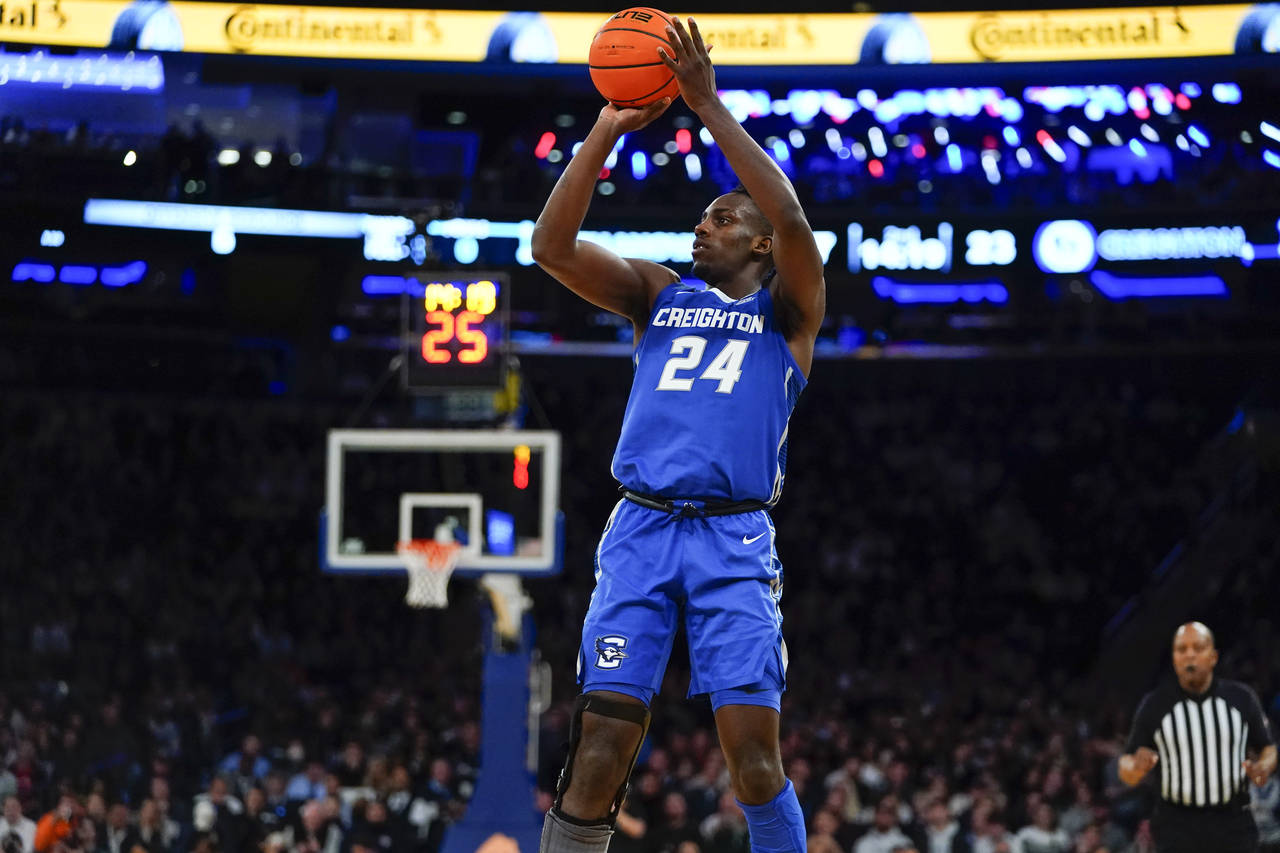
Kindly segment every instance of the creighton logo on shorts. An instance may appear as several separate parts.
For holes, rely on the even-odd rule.
[[[597,655],[596,667],[602,669],[619,669],[623,659],[628,656],[623,650],[628,644],[628,638],[620,636],[613,635],[595,638],[595,648]]]

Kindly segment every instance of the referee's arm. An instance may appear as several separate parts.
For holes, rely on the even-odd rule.
[[[1269,721],[1263,712],[1256,693],[1250,690],[1249,727],[1248,747],[1258,750],[1258,757],[1254,759],[1246,759],[1243,763],[1244,771],[1247,778],[1261,788],[1277,767],[1277,750],[1270,729]]]
[[[1130,787],[1138,785],[1157,764],[1158,758],[1154,741],[1155,721],[1149,719],[1153,706],[1153,694],[1148,693],[1144,698],[1137,710],[1124,754],[1118,760],[1118,774],[1121,780]]]

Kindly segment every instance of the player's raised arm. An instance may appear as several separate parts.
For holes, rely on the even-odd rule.
[[[736,175],[774,229],[772,252],[774,265],[777,271],[775,294],[781,298],[785,312],[796,320],[786,330],[790,342],[807,340],[809,356],[825,311],[825,287],[821,254],[792,184],[779,167],[747,133],[719,99],[708,49],[704,44],[695,22],[691,18],[687,30],[677,17],[668,37],[672,40],[672,52],[659,48],[659,55],[676,76],[683,98],[711,133]]]
[[[597,306],[629,318],[639,327],[644,326],[651,304],[659,291],[679,278],[670,269],[651,262],[624,258],[607,249],[577,237],[591,201],[597,179],[609,155],[622,135],[642,128],[660,115],[670,103],[670,99],[664,99],[641,109],[618,109],[611,105],[604,107],[589,134],[562,174],[552,191],[536,223],[532,238],[532,257],[544,270],[578,294]]]

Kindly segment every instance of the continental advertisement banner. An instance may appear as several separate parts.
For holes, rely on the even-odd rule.
[[[271,56],[451,62],[538,62],[585,63],[591,38],[607,17],[598,14],[384,9],[151,0],[0,0],[0,42],[69,46]],[[1277,52],[1280,48],[1280,2],[1250,5],[1181,6],[1044,11],[899,14],[799,14],[759,15],[702,14],[692,11],[719,64],[764,65],[813,65],[1026,62],[1135,59]]]

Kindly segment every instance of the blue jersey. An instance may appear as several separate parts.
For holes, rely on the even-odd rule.
[[[789,417],[806,381],[778,326],[771,295],[766,287],[737,301],[718,290],[674,283],[659,294],[634,357],[635,374],[612,467],[613,476],[629,490],[672,498],[777,502],[783,483]]]

